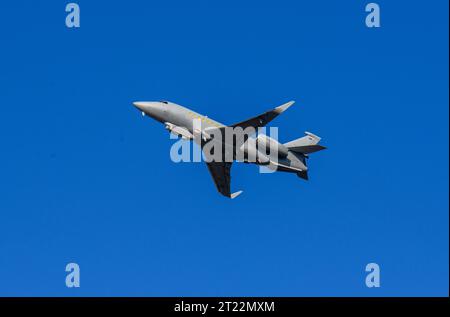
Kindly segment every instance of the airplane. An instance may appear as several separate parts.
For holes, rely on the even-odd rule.
[[[305,132],[305,136],[283,144],[259,132],[256,138],[251,135],[256,130],[263,127],[294,104],[293,100],[255,117],[227,126],[180,105],[167,101],[139,101],[132,103],[142,114],[162,123],[169,132],[187,140],[194,140],[201,148],[205,156],[212,159],[206,161],[207,166],[219,193],[231,199],[236,198],[243,190],[232,193],[230,188],[231,180],[230,171],[233,161],[238,161],[260,165],[264,165],[273,170],[294,173],[302,179],[308,180],[308,168],[306,162],[308,155],[327,148],[318,144],[321,138],[311,132]],[[229,140],[223,136],[227,134],[226,129],[240,129],[244,131],[251,131]],[[208,156],[205,150],[208,145],[216,146],[222,151],[215,153],[230,158],[227,160],[211,158],[215,152],[211,150]]]

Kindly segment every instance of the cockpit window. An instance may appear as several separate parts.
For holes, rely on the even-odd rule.
[[[165,103],[163,104],[168,104],[168,101],[162,100],[159,102]]]

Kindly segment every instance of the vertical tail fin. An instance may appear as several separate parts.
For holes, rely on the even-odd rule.
[[[316,152],[322,150],[327,148],[318,144],[321,139],[320,137],[309,132],[305,132],[306,136],[300,138],[286,143],[284,144],[290,151],[305,154]]]

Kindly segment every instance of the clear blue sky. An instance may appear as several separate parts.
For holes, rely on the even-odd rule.
[[[65,1],[2,1],[0,66],[0,295],[71,296],[83,295],[194,296],[250,295],[255,296],[339,296],[448,295],[449,236],[448,59],[448,1],[381,1],[381,29],[365,28],[365,1],[214,1],[78,1],[81,9],[81,29],[65,28]],[[235,123],[293,99],[298,102],[275,121],[282,143],[303,135],[304,130],[320,135],[328,150],[312,155],[308,183],[290,174],[259,174],[256,166],[233,164],[232,190],[245,190],[239,198],[230,201],[217,193],[206,167],[200,163],[174,164],[168,156],[172,142],[162,125],[140,116],[130,103],[135,100],[154,100],[165,99],[182,104],[224,123]],[[365,266],[372,261],[381,266],[381,289],[368,289],[365,285]],[[81,266],[81,288],[65,288],[65,264],[75,262]]]

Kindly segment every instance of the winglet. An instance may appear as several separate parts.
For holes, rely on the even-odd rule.
[[[243,191],[241,190],[239,191],[238,191],[234,193],[233,192],[230,196],[231,199],[233,199],[240,195]]]
[[[274,111],[278,113],[279,114],[285,111],[291,106],[295,103],[295,101],[291,101],[275,108]]]

